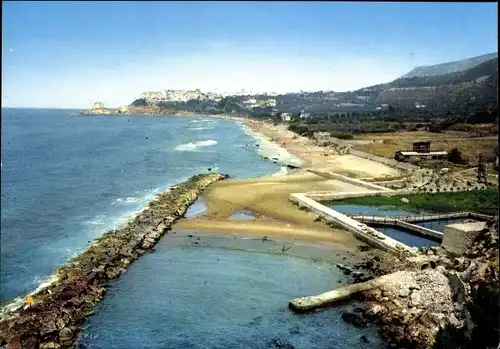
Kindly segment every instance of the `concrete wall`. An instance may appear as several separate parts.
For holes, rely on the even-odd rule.
[[[391,159],[360,151],[352,149],[350,149],[350,154],[363,158],[370,160],[375,161],[386,164],[386,165],[398,168],[407,171],[412,171],[420,169],[420,167],[408,163],[404,163],[394,160],[396,159]]]
[[[349,215],[351,218],[367,222],[371,222],[376,223],[381,222],[381,223],[389,221],[399,220],[407,222],[420,222],[436,220],[445,219],[467,218],[471,217],[469,212],[455,212],[453,213],[430,214],[424,215],[419,215],[397,216],[386,217],[376,216],[368,216],[358,215]]]
[[[407,255],[415,255],[417,250],[391,238],[388,236],[376,230],[341,213],[323,205],[317,202],[303,194],[298,193],[290,194],[290,199],[298,204],[299,207],[305,207],[312,212],[322,216],[338,224],[355,235],[358,239],[383,250],[398,256],[399,257],[403,257]]]
[[[418,234],[423,236],[427,238],[431,238],[435,240],[442,240],[443,236],[443,234],[437,231],[420,226],[408,223],[403,221],[397,220],[396,221],[396,226],[398,226],[405,229],[410,230],[413,232],[417,232]]]
[[[353,178],[349,177],[329,171],[321,170],[308,169],[309,172],[328,178],[333,179],[337,179],[347,183],[367,188],[368,189],[378,191],[392,191],[391,189],[358,179]]]
[[[415,192],[406,188],[401,190],[387,190],[355,192],[345,192],[323,191],[315,191],[303,193],[308,197],[316,201],[331,201],[340,200],[348,198],[360,197],[369,196],[388,196],[407,195]]]
[[[337,145],[341,147],[349,147],[349,153],[356,156],[378,162],[406,171],[413,171],[419,169],[420,167],[410,164],[406,163],[402,163],[395,160],[379,156],[356,150],[352,149],[352,144],[359,143],[366,143],[366,141],[347,141],[343,140],[333,137],[328,137],[327,139],[328,141]],[[369,141],[370,144],[374,141]]]

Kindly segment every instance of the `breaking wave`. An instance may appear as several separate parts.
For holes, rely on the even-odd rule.
[[[215,128],[213,127],[205,127],[199,126],[201,127],[194,127],[188,129],[190,130],[210,130]]]
[[[175,148],[175,150],[180,151],[190,151],[195,150],[201,147],[206,147],[216,145],[218,142],[214,140],[207,140],[203,141],[199,141],[194,143],[190,142],[189,143],[180,145]]]

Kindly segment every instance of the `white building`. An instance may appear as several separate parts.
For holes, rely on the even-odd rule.
[[[286,122],[287,121],[291,121],[291,117],[289,113],[282,113],[281,116],[282,121]]]

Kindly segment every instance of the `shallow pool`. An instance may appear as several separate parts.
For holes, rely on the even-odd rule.
[[[405,244],[409,246],[421,247],[430,246],[440,246],[440,241],[431,240],[421,236],[411,233],[404,229],[398,227],[383,225],[374,225],[370,224],[370,226],[374,228],[388,236]]]
[[[245,245],[245,241],[226,237],[231,244],[216,243],[189,235],[183,244],[175,243],[175,235],[170,234],[157,245],[155,253],[148,254],[132,265],[112,286],[103,301],[97,306],[95,314],[89,318],[78,342],[78,348],[272,348],[287,344],[297,348],[385,348],[374,327],[359,329],[347,324],[340,317],[341,311],[346,309],[347,305],[322,310],[314,313],[297,315],[288,309],[288,301],[292,298],[322,293],[345,284],[346,280],[339,270],[330,262],[275,253],[267,253],[260,251],[248,251],[233,249],[238,244]],[[282,244],[252,239],[254,246],[270,243],[273,250]],[[370,343],[365,343],[360,338],[364,334]],[[232,248],[220,248],[225,245]],[[294,245],[293,249],[301,248]]]
[[[385,206],[348,205],[329,204],[328,206],[340,212],[345,214],[375,216],[385,216],[389,217],[396,216],[407,216],[414,215],[414,213],[395,209]],[[392,226],[369,224],[374,228],[394,239],[395,239],[409,246],[421,247],[426,246],[436,246],[441,243],[412,233],[407,230]],[[429,227],[433,224],[426,224],[426,222],[412,223],[414,224],[421,225],[433,229],[435,228]],[[420,214],[430,214],[426,212],[420,212]],[[444,229],[444,225],[442,225],[442,232]],[[446,224],[452,224],[450,223],[443,223]],[[435,227],[437,223],[434,223]]]

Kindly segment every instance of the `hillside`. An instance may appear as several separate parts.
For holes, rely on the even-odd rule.
[[[484,62],[498,57],[498,53],[491,53],[483,55],[458,61],[451,62],[428,66],[423,66],[417,67],[408,73],[402,76],[401,78],[424,77],[443,75],[452,73],[461,72],[472,68]]]
[[[168,113],[217,114],[230,113],[238,115],[267,116],[277,113],[309,113],[313,115],[354,112],[359,115],[401,114],[412,115],[435,115],[450,112],[460,115],[464,112],[473,113],[477,110],[495,110],[497,103],[498,77],[498,53],[493,53],[456,62],[451,62],[428,67],[419,67],[402,77],[391,82],[372,86],[349,92],[322,91],[279,94],[239,95],[223,95],[197,90],[168,90],[144,92],[127,107],[132,109],[137,108],[148,110],[155,110],[162,114]]]
[[[493,58],[465,71],[433,76],[404,78],[400,78],[390,83],[379,85],[372,87],[374,100],[375,104],[389,104],[401,107],[410,107],[413,105],[419,104],[435,110],[459,108],[469,102],[474,102],[477,104],[497,104],[498,70],[498,58]]]

